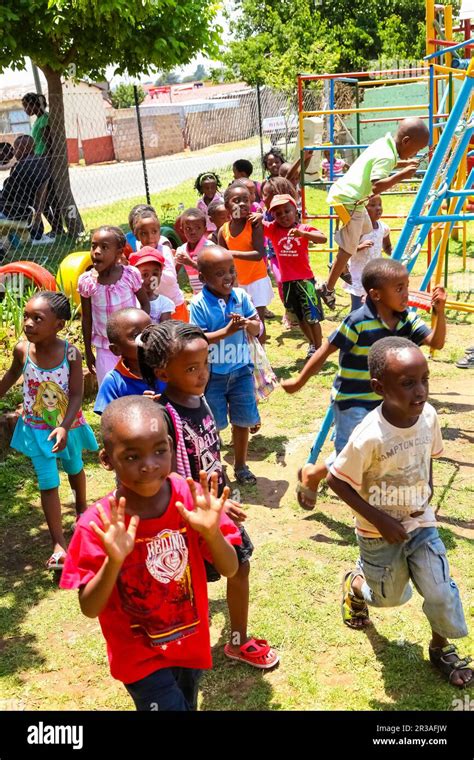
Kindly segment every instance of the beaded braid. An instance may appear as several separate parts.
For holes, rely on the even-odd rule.
[[[51,310],[59,319],[70,320],[71,318],[71,308],[69,299],[61,292],[47,291],[39,291],[29,300],[39,299],[43,299],[47,301]]]
[[[195,182],[194,187],[198,193],[202,193],[201,187],[202,181],[207,178],[215,180],[217,188],[221,187],[221,181],[219,176],[213,172],[204,172],[198,175]]]
[[[155,383],[155,375],[154,370],[165,368],[170,360],[184,348],[186,344],[201,337],[208,342],[204,333],[198,326],[175,320],[167,320],[159,324],[148,326],[137,339],[139,367],[143,378],[152,388]]]

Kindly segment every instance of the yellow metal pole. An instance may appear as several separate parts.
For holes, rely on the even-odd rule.
[[[303,111],[302,113],[303,117],[326,115],[361,113],[372,113],[396,111],[421,110],[428,109],[428,104],[418,104],[414,105],[402,105],[378,107],[343,109],[334,109],[311,111]]]
[[[446,5],[444,8],[444,16],[445,38],[448,42],[453,40],[453,15],[452,13],[453,9],[451,5]],[[452,54],[448,53],[449,48],[446,48],[446,65],[450,68],[452,65]]]

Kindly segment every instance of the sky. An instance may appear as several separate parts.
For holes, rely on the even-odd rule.
[[[16,71],[12,69],[6,69],[0,76],[0,89],[7,87],[17,87],[32,85],[34,81],[32,71],[31,62],[27,58],[26,69],[22,71]],[[186,76],[192,74],[195,70],[197,65],[201,63],[205,66],[206,70],[219,64],[198,54],[191,63],[186,66],[175,69],[181,76]],[[221,10],[216,15],[216,20],[224,30],[223,37],[224,41],[229,39],[228,25]],[[112,86],[116,86],[121,81],[127,81],[126,77],[113,77],[113,67],[109,67],[106,73],[107,79]],[[154,82],[158,75],[155,71],[141,76],[138,80],[143,83],[149,81]],[[43,85],[47,86],[43,76],[40,71],[40,78]],[[136,77],[133,81],[137,82]]]

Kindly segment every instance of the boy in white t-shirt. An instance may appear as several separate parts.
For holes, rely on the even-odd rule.
[[[362,306],[362,298],[367,294],[362,284],[362,273],[365,266],[370,260],[381,257],[383,251],[387,256],[391,256],[392,248],[390,237],[390,229],[384,222],[379,221],[383,213],[382,200],[380,195],[374,195],[369,199],[366,209],[372,225],[372,230],[361,237],[357,250],[349,260],[348,265],[351,283],[343,285],[351,296],[351,312]]]
[[[412,595],[411,580],[424,600],[423,609],[433,631],[429,651],[430,661],[453,685],[461,688],[474,682],[473,672],[468,666],[469,658],[461,659],[455,647],[447,639],[467,636],[467,629],[457,584],[450,577],[445,548],[437,530],[435,513],[430,504],[432,492],[432,458],[440,456],[443,449],[441,434],[435,409],[427,402],[429,373],[427,362],[419,348],[406,338],[388,337],[375,343],[368,354],[372,388],[383,398],[382,404],[367,415],[352,433],[347,444],[330,467],[327,483],[355,512],[357,538],[360,554],[356,569],[344,574],[342,611],[344,623],[352,628],[362,628],[369,624],[368,604],[378,607],[393,607],[406,603]]]

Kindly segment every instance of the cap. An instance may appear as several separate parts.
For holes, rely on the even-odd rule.
[[[129,264],[133,266],[137,266],[148,262],[161,264],[162,268],[165,262],[164,256],[156,249],[150,246],[145,246],[138,251],[131,253],[128,259]]]
[[[282,194],[278,195],[275,195],[272,200],[270,204],[269,211],[277,207],[285,204],[289,202],[289,203],[293,204],[295,208],[297,208],[297,204],[295,199],[291,195],[287,194]]]

